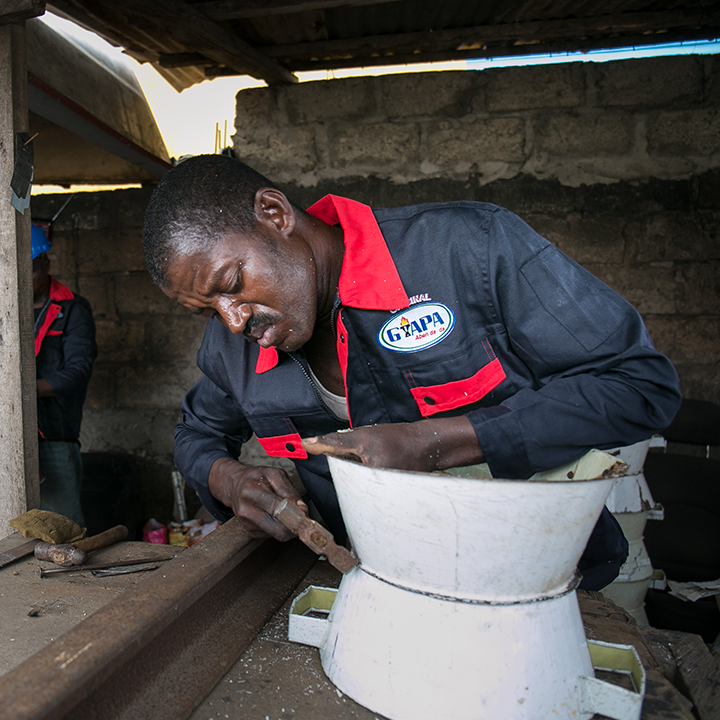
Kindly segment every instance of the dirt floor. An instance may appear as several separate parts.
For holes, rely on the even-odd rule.
[[[308,586],[337,587],[342,575],[326,562],[319,560],[293,595],[265,626],[240,658],[190,716],[191,720],[383,720],[383,716],[362,707],[335,687],[324,674],[317,649],[288,641],[288,619],[291,601]],[[606,599],[602,593],[578,593],[587,638],[632,645],[637,649],[647,674],[647,687],[640,720],[709,720],[717,717],[720,673],[716,664],[699,637],[682,633],[670,634],[650,628],[639,628],[630,615]],[[625,677],[597,671],[596,675],[608,682],[630,687]],[[686,641],[691,643],[694,657],[688,664],[676,650]],[[678,691],[672,681],[679,678],[683,693]],[[595,715],[594,720],[608,720],[601,715]],[[673,641],[674,650],[670,649],[669,639]]]
[[[324,674],[317,649],[288,641],[288,618],[292,597],[265,626],[238,661],[192,714],[190,720],[317,720],[382,720],[383,716],[378,715],[359,705],[336,688]],[[294,593],[293,598],[310,585],[326,587],[338,587],[341,574],[325,561],[319,561]]]

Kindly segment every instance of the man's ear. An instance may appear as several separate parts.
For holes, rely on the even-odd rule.
[[[262,188],[255,194],[255,212],[258,223],[270,226],[284,236],[290,235],[295,228],[295,214],[291,203],[281,191],[273,188]]]

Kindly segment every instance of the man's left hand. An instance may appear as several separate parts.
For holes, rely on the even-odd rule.
[[[395,423],[361,427],[350,431],[339,432],[303,440],[303,446],[308,454],[316,455],[325,454],[357,460],[368,466],[429,472],[482,462],[484,458],[473,426],[465,416],[454,418],[429,419],[411,423]]]

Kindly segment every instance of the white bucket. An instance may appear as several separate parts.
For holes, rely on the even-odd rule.
[[[621,447],[607,452],[621,458],[629,467],[627,475],[617,479],[606,501],[606,505],[620,524],[629,544],[628,558],[621,568],[618,576],[610,585],[603,589],[603,594],[625,610],[641,625],[648,626],[648,620],[644,609],[646,593],[653,575],[653,568],[643,541],[643,531],[648,520],[663,520],[664,510],[661,505],[655,503],[643,472],[644,463],[651,443],[649,439],[630,446]]]
[[[650,559],[643,541],[643,532],[647,521],[648,511],[644,512],[635,512],[613,513],[618,521],[628,542],[628,558],[620,569],[618,576],[613,582],[602,590],[604,595],[629,613],[640,626],[648,626],[649,622],[645,610],[645,599],[654,571]]]
[[[581,698],[577,690],[578,678],[594,674],[574,591],[541,602],[497,605],[454,602],[400,589],[357,569],[343,578],[332,612],[329,632],[321,648],[321,660],[326,673],[339,689],[369,709],[391,718],[454,718],[524,719],[582,717]]]
[[[661,505],[655,503],[646,479],[643,473],[617,478],[615,483],[607,499],[606,504],[611,513],[634,513],[639,512],[650,513],[653,519],[662,519],[663,509]]]
[[[436,720],[441,717],[456,720],[531,720],[548,717],[564,720],[587,720],[597,713],[618,720],[640,720],[646,677],[633,647],[596,642],[587,644],[574,590],[534,603],[499,605],[454,602],[404,590],[372,577],[356,567],[344,576],[335,599],[331,589],[311,587],[292,602],[289,639],[319,647],[323,669],[337,688],[362,705],[393,720]],[[595,679],[593,667],[621,672],[632,677],[635,692]],[[314,607],[331,611],[327,620],[301,615]]]
[[[622,446],[609,450],[605,451],[606,453],[619,458],[628,465],[626,475],[635,475],[641,473],[651,444],[651,437],[632,445]]]
[[[409,589],[460,599],[500,602],[520,602],[565,591],[572,579],[578,562],[614,480],[548,482],[521,480],[476,479],[446,475],[371,468],[335,458],[328,459],[350,540],[364,571]]]
[[[338,688],[363,705],[394,720],[434,720],[441,716],[458,720],[535,719],[541,717],[583,720],[598,712],[622,720],[639,719],[642,696],[596,680],[574,590],[576,565],[612,486],[614,479],[579,480],[573,467],[559,477],[575,476],[573,481],[481,479],[371,468],[331,457],[329,461],[344,518],[360,564],[344,576],[327,621],[310,618],[297,638],[320,647],[323,669]],[[636,659],[628,664],[641,687],[644,682],[637,655],[626,649]]]

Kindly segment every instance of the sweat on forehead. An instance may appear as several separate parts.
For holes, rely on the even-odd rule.
[[[147,267],[155,283],[161,286],[168,284],[167,267],[174,257],[191,255],[207,249],[218,238],[229,232],[249,233],[255,225],[255,198],[259,189],[275,186],[271,181],[239,161],[226,156],[214,155],[200,155],[182,162],[165,175],[152,194],[146,213],[143,231],[143,245]]]

